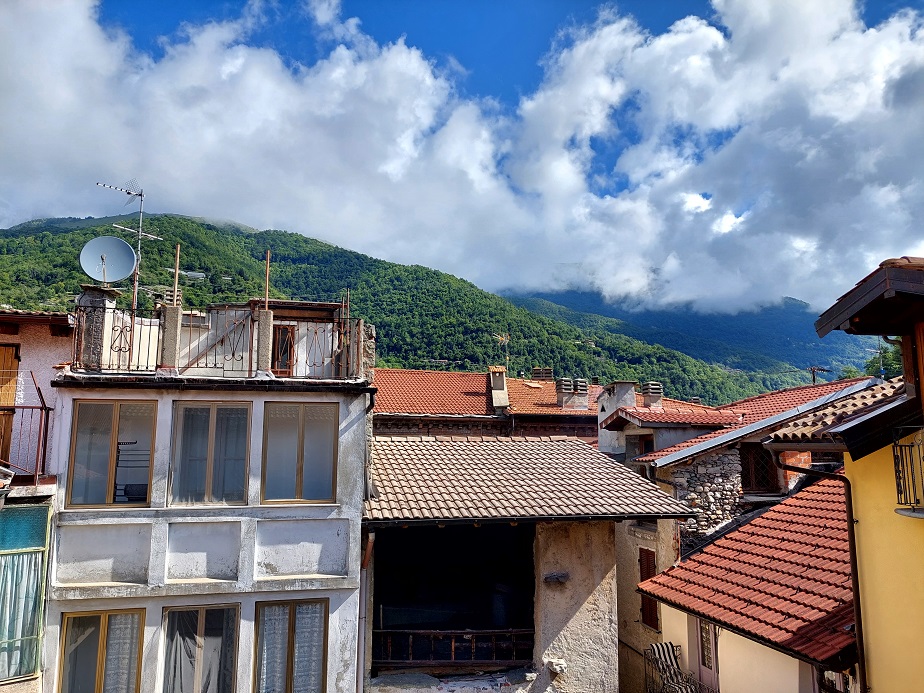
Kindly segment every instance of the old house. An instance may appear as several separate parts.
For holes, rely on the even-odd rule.
[[[608,385],[599,399],[600,450],[615,456],[684,503],[696,514],[678,527],[672,522],[647,523],[639,522],[622,525],[617,529],[617,548],[621,563],[637,565],[635,574],[620,581],[621,624],[620,647],[623,691],[644,691],[645,681],[644,651],[661,638],[661,619],[657,602],[637,592],[636,585],[674,564],[681,554],[707,542],[715,532],[757,509],[780,502],[796,483],[797,475],[779,470],[760,442],[768,432],[805,412],[870,386],[875,380],[862,378],[800,387],[766,393],[716,408],[662,397],[660,384],[649,383],[636,392],[634,383],[619,382]],[[804,466],[812,464],[812,455],[794,452],[786,456],[789,461]],[[835,461],[840,458],[818,454],[815,463]]]
[[[661,603],[661,631],[664,644],[675,651],[679,666],[672,666],[670,651],[658,646],[647,651],[646,682],[648,691],[668,689],[744,693],[759,690],[768,693],[811,693],[848,690],[845,674],[855,663],[854,609],[844,485],[833,479],[824,479],[808,487],[690,555],[683,562],[639,584],[640,593]]]
[[[616,591],[619,566],[615,551],[615,523],[686,516],[688,510],[650,483],[581,441],[570,438],[376,436],[373,443],[372,478],[374,493],[366,503],[371,578],[365,616],[372,691],[436,691],[441,682],[433,676],[498,671],[496,678],[482,679],[458,690],[613,692],[618,691],[618,621]]]
[[[56,478],[43,650],[45,692],[108,691],[165,692],[292,691],[294,680],[307,691],[345,691],[357,688],[360,526],[365,486],[374,334],[340,302],[253,301],[188,312],[172,305],[149,311],[124,309],[115,290],[86,286],[77,306],[72,362],[53,382],[57,403],[47,471]]]
[[[44,589],[47,569],[49,520],[56,486],[46,467],[56,395],[49,385],[55,372],[52,366],[69,359],[73,340],[72,322],[67,313],[0,309],[0,586],[0,690],[19,693],[40,690],[44,613]]]

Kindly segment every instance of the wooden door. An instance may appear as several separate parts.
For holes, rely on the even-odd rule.
[[[16,395],[19,360],[18,347],[14,345],[0,345],[0,461],[9,462],[14,417],[15,413],[14,406],[16,402]]]

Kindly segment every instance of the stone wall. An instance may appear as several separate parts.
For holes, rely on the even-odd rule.
[[[659,475],[667,475],[676,488],[676,497],[697,512],[697,516],[681,524],[681,537],[685,546],[689,541],[711,533],[720,525],[733,519],[740,513],[741,466],[738,449],[723,449],[697,459],[690,463],[659,470]]]

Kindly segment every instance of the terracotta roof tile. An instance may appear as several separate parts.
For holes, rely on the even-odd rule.
[[[456,372],[375,368],[374,385],[378,388],[374,413],[470,415],[494,415],[488,388],[488,378],[487,373]]]
[[[811,412],[791,422],[777,430],[770,437],[775,444],[785,442],[792,443],[819,442],[827,439],[826,428],[840,424],[893,401],[904,394],[904,380],[898,377],[843,398],[839,399],[824,407]]]
[[[843,486],[835,480],[823,480],[809,487],[767,511],[756,519],[719,539],[678,565],[640,584],[638,590],[665,603],[705,617],[718,624],[771,643],[804,658],[819,662],[830,660],[854,644],[854,637],[848,628],[853,622],[852,594],[845,504]]]
[[[558,405],[555,381],[547,381],[524,380],[515,378],[507,378],[507,387],[510,404],[509,411],[514,414],[540,415],[544,414],[597,416],[597,399],[604,387],[597,385],[588,385],[588,409],[564,409]]]
[[[705,433],[681,443],[658,450],[635,459],[640,462],[651,462],[726,434],[732,430],[752,424],[809,403],[826,395],[830,395],[862,382],[869,381],[868,376],[813,385],[808,385],[766,393],[734,402],[719,408],[723,411],[732,411],[739,415],[738,421],[723,428]]]
[[[584,517],[691,516],[689,509],[634,472],[577,439],[548,440],[505,438],[471,440],[397,439],[378,435],[373,439],[372,476],[378,497],[365,503],[366,516],[369,521],[547,518],[554,517]]]

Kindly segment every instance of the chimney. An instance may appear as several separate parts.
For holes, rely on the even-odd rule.
[[[561,378],[556,380],[556,392],[558,405],[564,409],[577,410],[588,410],[588,385],[586,379],[579,379]]]
[[[654,407],[658,408],[662,407],[663,385],[659,382],[650,381],[641,384],[641,392],[643,396],[643,403],[645,407]]]
[[[689,399],[690,403],[697,404],[702,404],[701,398],[697,396],[694,396]]]
[[[550,381],[554,380],[552,368],[546,368],[534,367],[532,370],[532,379],[538,381]]]
[[[496,409],[503,409],[509,406],[509,398],[506,383],[506,368],[503,366],[489,366],[488,371],[490,388],[492,400],[492,406]]]

